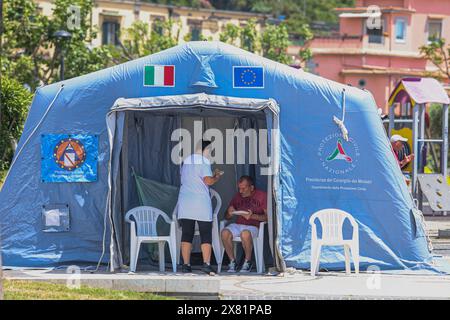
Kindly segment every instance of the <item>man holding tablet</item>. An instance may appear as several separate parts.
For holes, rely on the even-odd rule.
[[[226,213],[225,218],[229,220],[235,214],[237,217],[236,223],[233,223],[224,228],[221,235],[223,244],[230,261],[228,272],[236,272],[236,265],[232,241],[233,237],[240,237],[245,254],[245,260],[240,271],[241,273],[250,272],[252,268],[251,258],[253,247],[253,237],[257,237],[260,222],[267,222],[267,193],[261,190],[255,189],[254,182],[250,176],[243,176],[239,179],[238,186],[238,191],[231,201]]]

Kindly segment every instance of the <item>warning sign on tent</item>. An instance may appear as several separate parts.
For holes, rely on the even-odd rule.
[[[42,182],[91,182],[97,180],[98,141],[98,137],[94,135],[78,135],[56,134],[47,134],[42,136],[41,141],[41,176]]]

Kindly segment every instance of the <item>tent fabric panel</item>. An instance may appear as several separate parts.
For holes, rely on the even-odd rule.
[[[378,116],[373,98],[367,91],[337,83],[269,60],[223,43],[202,41],[188,43],[145,57],[83,76],[39,88],[32,104],[19,145],[23,149],[4,184],[0,197],[0,228],[4,264],[19,266],[46,266],[77,261],[96,263],[102,254],[103,235],[106,231],[106,247],[111,246],[108,227],[104,229],[104,214],[108,204],[108,179],[110,152],[105,117],[117,99],[198,94],[267,100],[274,99],[279,106],[280,138],[280,185],[273,188],[278,192],[276,227],[279,232],[278,245],[287,266],[308,268],[309,230],[307,221],[314,211],[327,207],[338,207],[353,214],[360,224],[362,261],[366,265],[373,263],[383,268],[399,269],[410,268],[427,269],[431,258],[425,238],[412,238],[413,226],[410,211],[414,207]],[[93,183],[42,184],[39,178],[40,135],[50,133],[94,134],[99,137],[98,181]],[[343,143],[344,150],[358,160],[345,178],[352,179],[372,180],[364,192],[353,192],[353,196],[344,190],[319,189],[311,187],[323,187],[322,182],[312,182],[306,179],[337,179],[341,176],[330,172],[325,168],[347,168],[347,162],[323,162],[320,157],[334,147],[340,133],[338,126],[333,122],[333,115],[341,119],[344,114],[342,98],[344,88],[346,97],[345,122],[351,141]],[[42,205],[55,202],[70,204],[73,229],[69,233],[45,234],[41,232],[40,217]],[[252,89],[234,89],[231,74],[233,66],[250,66],[264,67],[264,88]],[[145,65],[175,65],[175,87],[143,87],[143,69]],[[192,86],[192,79],[183,75],[193,75],[203,62],[196,57],[210,57],[208,63],[215,76],[215,86]],[[324,266],[340,268],[341,254],[326,248]],[[45,118],[42,117],[63,83],[64,88]],[[42,119],[42,124],[30,138],[31,132]],[[345,188],[349,183],[333,182]],[[109,249],[102,259],[108,261]]]
[[[299,268],[308,268],[310,256],[310,234],[309,217],[318,210],[328,208],[338,208],[346,211],[353,215],[360,226],[360,247],[361,263],[363,267],[374,265],[384,269],[411,268],[430,262],[431,258],[424,238],[414,239],[412,231],[411,210],[413,204],[400,169],[394,157],[380,118],[377,116],[372,97],[347,91],[346,107],[351,110],[358,105],[369,105],[373,108],[365,112],[346,112],[345,124],[349,132],[350,142],[343,142],[345,150],[353,157],[353,167],[342,164],[327,162],[325,149],[330,153],[336,145],[329,145],[334,139],[327,140],[329,136],[340,135],[331,119],[335,112],[327,112],[328,105],[321,101],[327,96],[326,92],[302,99],[298,104],[319,106],[314,109],[305,107],[300,115],[300,108],[282,109],[280,113],[282,130],[281,162],[282,208],[282,232],[280,236],[282,254],[288,266]],[[323,251],[322,266],[329,269],[343,269],[343,253],[334,248],[328,248]],[[352,186],[352,180],[357,179],[371,182],[354,185],[366,190],[344,190],[345,184],[339,183],[337,189],[326,189],[336,183],[337,179],[344,179],[348,186]],[[349,169],[343,177],[329,172],[328,168]],[[306,117],[309,121],[289,122],[287,118]],[[331,179],[330,183],[324,182],[320,179]]]

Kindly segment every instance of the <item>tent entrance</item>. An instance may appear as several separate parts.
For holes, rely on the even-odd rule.
[[[266,264],[277,265],[273,249],[278,247],[273,243],[276,239],[276,219],[278,175],[276,170],[274,175],[266,175],[265,168],[274,163],[264,163],[259,155],[263,154],[269,156],[272,162],[278,143],[273,142],[272,129],[278,127],[278,109],[274,100],[247,99],[201,95],[196,95],[148,98],[144,99],[120,99],[108,115],[108,126],[110,135],[111,151],[109,210],[111,226],[111,264],[112,268],[129,263],[129,227],[124,220],[125,213],[132,208],[141,205],[134,172],[140,181],[158,182],[179,188],[181,160],[194,151],[201,136],[216,141],[218,137],[223,139],[223,147],[213,151],[213,158],[218,162],[213,164],[213,169],[218,168],[226,173],[223,177],[213,188],[221,195],[222,204],[218,220],[222,220],[227,206],[236,191],[236,184],[240,176],[245,174],[253,177],[257,188],[268,191],[268,202],[269,222],[265,238],[266,250]],[[245,148],[239,147],[239,139],[230,135],[237,130],[246,134],[244,142]],[[146,250],[142,249],[140,266],[151,261],[151,257],[146,256]],[[250,136],[252,132],[260,133],[252,143]],[[230,143],[234,143],[233,152],[230,156]],[[167,99],[167,106],[160,102]],[[181,154],[179,146],[184,146]],[[194,241],[194,252],[197,247]],[[169,216],[173,213],[167,212]]]

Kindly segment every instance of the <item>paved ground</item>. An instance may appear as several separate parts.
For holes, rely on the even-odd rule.
[[[265,278],[231,277],[224,277],[221,283],[221,294],[223,299],[450,299],[450,276],[410,276],[370,274],[365,274],[346,276],[345,274],[325,273],[314,278],[306,274],[289,274],[282,277]]]
[[[439,230],[450,230],[450,216],[426,216],[425,220],[426,220],[427,231],[430,236],[432,240],[434,250],[434,254],[441,255],[445,258],[450,261],[450,238],[438,238],[438,234]]]
[[[283,275],[274,276],[246,275],[231,275],[225,274],[212,277],[200,274],[185,275],[169,273],[165,274],[151,273],[127,274],[89,274],[83,273],[79,279],[81,284],[109,289],[143,291],[165,294],[167,293],[184,298],[221,299],[231,300],[240,299],[402,299],[450,299],[450,276],[441,276],[373,274],[363,273],[359,275],[352,275],[348,276],[343,273],[321,273],[316,277],[311,277],[307,272],[294,271]],[[10,279],[15,279],[50,282],[74,285],[78,280],[72,276],[59,272],[45,272],[41,270],[35,270],[26,272],[8,271],[4,275]]]
[[[362,273],[358,276],[353,274],[348,276],[343,273],[321,273],[316,277],[312,277],[306,272],[292,270],[281,277],[222,277],[220,288],[221,299],[450,299],[450,275],[418,275],[378,274]],[[438,231],[450,229],[450,216],[426,216],[426,227],[432,241],[435,255],[440,255],[450,262],[450,238],[438,238]]]
[[[111,289],[127,289],[160,293],[170,293],[184,298],[223,299],[450,299],[450,275],[419,275],[379,274],[363,273],[357,276],[353,274],[348,276],[343,273],[321,273],[316,277],[312,277],[306,272],[295,270],[289,270],[284,274],[280,275],[264,276],[254,274],[250,275],[235,275],[223,274],[212,277],[203,275],[199,273],[189,275],[152,272],[144,272],[136,274],[129,274],[125,273],[115,274],[106,273],[94,274],[83,272],[79,278],[79,283]],[[36,281],[48,281],[73,284],[78,278],[61,271],[28,270],[30,271],[5,271],[5,277],[12,279],[24,279]],[[432,238],[436,254],[442,255],[450,260],[450,239],[437,239],[438,229],[450,229],[450,216],[447,217],[427,217],[427,227]]]

